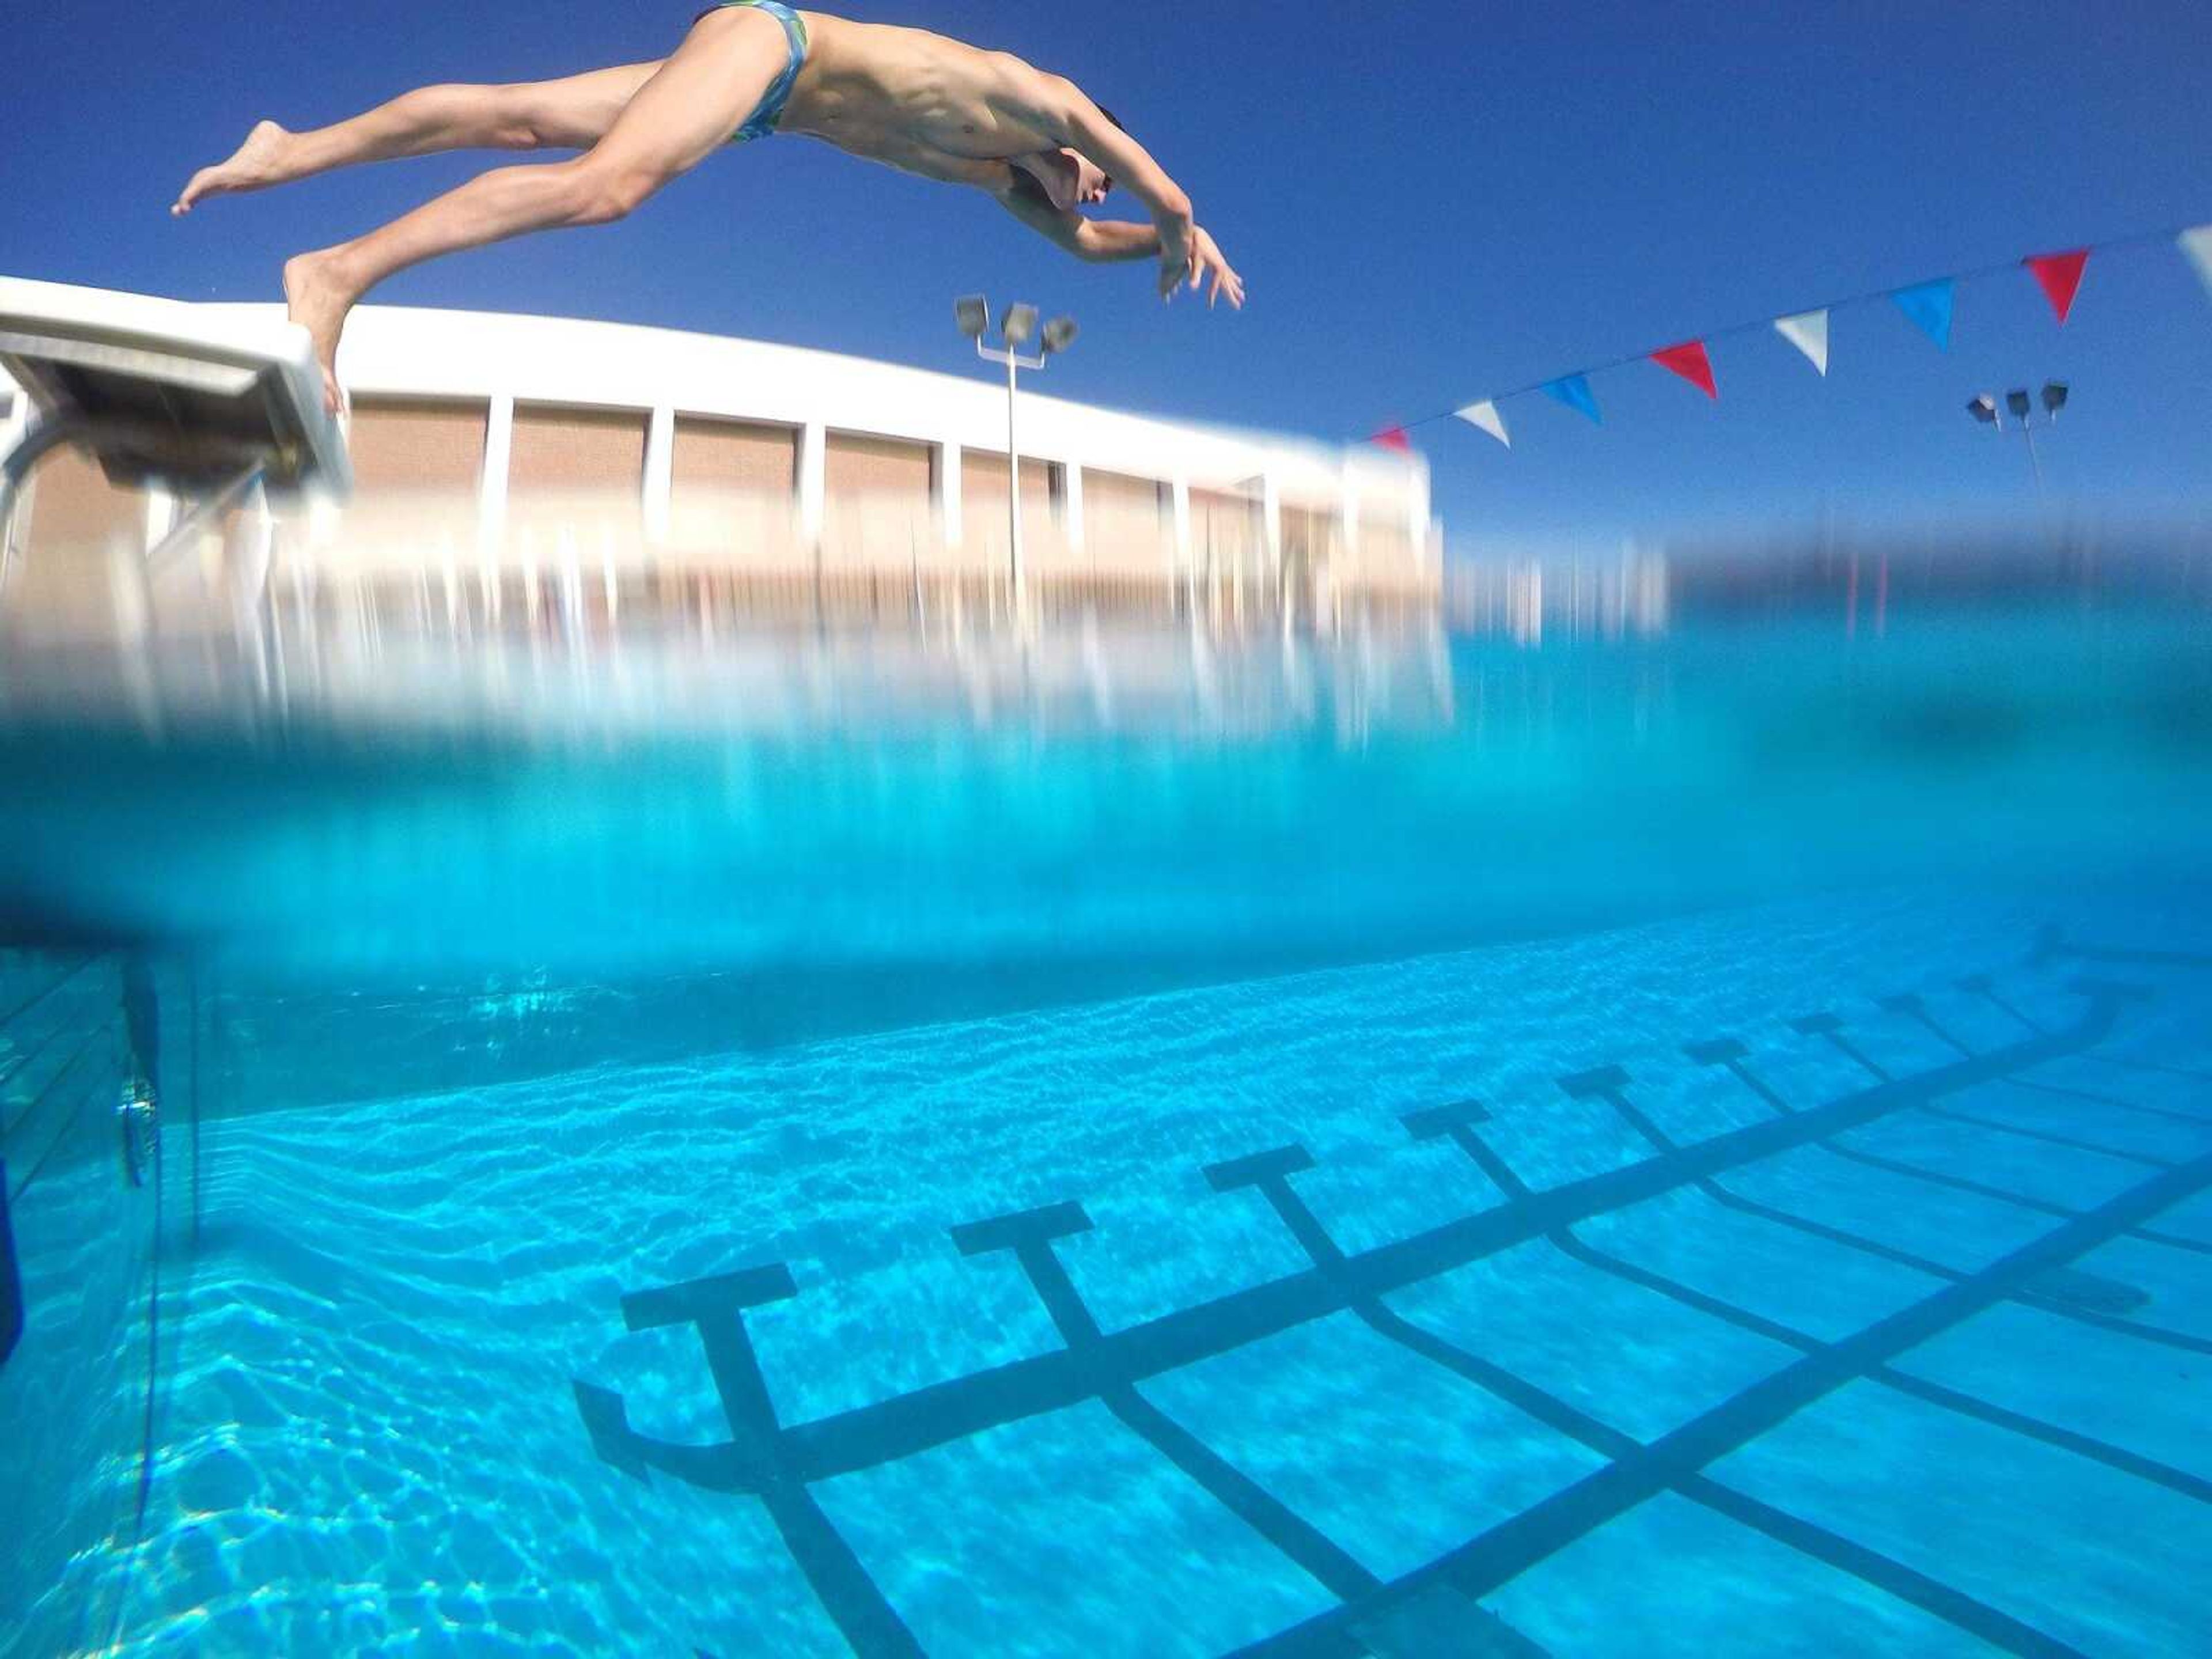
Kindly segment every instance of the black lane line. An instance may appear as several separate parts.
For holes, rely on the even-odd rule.
[[[1882,1554],[1698,1475],[1675,1486],[1681,1495],[1843,1571],[2008,1651],[2025,1655],[2071,1654],[2074,1650],[1960,1591]],[[1564,1437],[1613,1462],[1635,1456],[1643,1443],[1590,1413],[1413,1323],[1370,1298],[1362,1298],[1353,1310],[1372,1329],[1504,1400]],[[1340,1249],[1290,1184],[1290,1176],[1313,1165],[1303,1148],[1292,1147],[1243,1163],[1246,1169],[1231,1175],[1220,1165],[1206,1172],[1218,1191],[1247,1184],[1259,1189],[1302,1247],[1324,1269],[1344,1260]]]
[[[1664,1276],[1589,1243],[1569,1229],[1562,1229],[1550,1237],[1550,1242],[1569,1257],[1590,1267],[1666,1297],[1692,1309],[1775,1342],[1805,1352],[1820,1346],[1819,1340],[1796,1329]]]
[[[2051,927],[2039,937],[2036,947],[2037,958],[2043,960],[2060,957],[2079,961],[2194,969],[2212,969],[2212,955],[2172,951],[2091,946],[2068,943],[2057,927]]]
[[[1830,1141],[1818,1142],[1818,1149],[1831,1156],[1911,1179],[1922,1181],[2052,1216],[2069,1218],[2082,1213],[2080,1210],[1949,1173]],[[1693,1060],[1723,1066],[1753,1094],[1778,1113],[1790,1112],[1780,1096],[1747,1067],[1741,1056],[1741,1046],[1723,1042],[1688,1045],[1685,1051]],[[2195,1253],[2212,1254],[2212,1244],[2146,1228],[2136,1230],[2128,1236]]]
[[[2005,1651],[2034,1659],[2087,1659],[2082,1651],[1914,1569],[1832,1532],[1771,1507],[1701,1474],[1680,1483],[1683,1495],[1729,1518],[1883,1589]]]
[[[1382,1582],[1346,1551],[1138,1393],[1128,1378],[1114,1375],[1100,1329],[1052,1247],[1054,1239],[1089,1230],[1091,1221],[1080,1206],[1068,1203],[954,1229],[955,1242],[966,1255],[1011,1249],[1071,1353],[1094,1370],[1097,1397],[1119,1421],[1159,1451],[1199,1486],[1249,1526],[1278,1551],[1344,1601],[1372,1593]]]
[[[1698,1188],[1723,1206],[1938,1279],[1963,1283],[1973,1277],[1972,1273],[1879,1241],[1740,1196],[1712,1180],[1698,1182]],[[2023,1287],[2010,1298],[2052,1316],[2108,1330],[2153,1344],[2212,1355],[2212,1340],[2074,1306],[2068,1302]]]
[[[1750,1071],[1747,1064],[1740,1059],[1728,1062],[1726,1068],[1745,1085],[1776,1111],[1784,1115],[1791,1115],[1795,1110],[1778,1092]]]
[[[64,1038],[84,1030],[88,1042],[103,1029],[107,1012],[94,1018],[88,1025],[65,1017],[58,1020],[40,1036],[34,1046],[22,1053],[0,1077],[0,1090],[6,1090],[60,1044]],[[25,1127],[36,1108],[36,1098],[11,1121],[0,1125],[0,1142],[10,1139]],[[40,1087],[50,1085],[67,1067],[66,1060]]]
[[[25,1322],[19,1266],[7,1193],[8,1184],[4,1154],[0,1154],[0,1367],[3,1367],[12,1356],[21,1338]]]
[[[2062,1205],[2006,1188],[1990,1185],[1917,1164],[1841,1146],[1822,1142],[1820,1150],[1843,1159],[1909,1179],[1923,1182],[2053,1217],[2072,1218],[2083,1212],[2077,1207]],[[2127,1237],[2196,1253],[2212,1255],[2212,1243],[2143,1228],[2132,1230]]]
[[[2002,1407],[1886,1364],[1867,1372],[1869,1379],[1945,1408],[2045,1443],[2202,1501],[2212,1501],[2212,1484],[2180,1468],[2153,1460],[2110,1443]],[[1571,1237],[1560,1247],[1594,1268],[1638,1285],[1744,1331],[1811,1354],[1826,1346],[1819,1339],[1598,1250]]]
[[[50,981],[41,989],[0,1015],[0,1030],[4,1030],[16,1020],[30,1012],[100,958],[97,952],[83,957]]]
[[[135,1495],[131,1552],[134,1555],[144,1540],[146,1516],[158,1455],[157,1423],[161,1395],[161,1265],[165,1243],[163,1237],[165,1170],[162,1133],[157,1120],[153,1128],[153,1208],[150,1237],[147,1369],[141,1455]],[[117,1635],[123,1610],[118,1606]]]
[[[1531,1197],[1531,1190],[1505,1159],[1493,1152],[1475,1131],[1474,1125],[1488,1121],[1490,1114],[1478,1103],[1471,1101],[1444,1108],[1424,1109],[1405,1115],[1400,1121],[1416,1141],[1449,1137],[1510,1201]]]
[[[1184,1474],[1341,1601],[1355,1600],[1378,1589],[1381,1581],[1340,1547],[1125,1383],[1107,1389],[1101,1400],[1117,1419],[1172,1462]]]
[[[787,1299],[798,1292],[787,1268],[779,1265],[628,1296],[623,1303],[626,1325],[632,1332],[689,1325],[698,1334],[739,1455],[757,1471],[757,1494],[823,1608],[860,1659],[887,1656],[920,1659],[921,1646],[782,1455],[775,1409],[743,1321],[744,1310]],[[617,1420],[623,1416],[620,1399],[579,1386],[580,1403],[603,1456],[634,1474],[643,1474],[636,1460],[609,1455],[605,1443],[607,1401]]]
[[[1869,1548],[1699,1475],[1676,1485],[1683,1497],[1807,1553],[2005,1650],[2021,1655],[2074,1655],[2072,1649],[1960,1590]],[[1403,1318],[1374,1298],[1359,1298],[1353,1310],[1376,1333],[1504,1401],[1550,1429],[1614,1463],[1641,1452],[1640,1441],[1577,1406]],[[1244,1185],[1258,1188],[1301,1247],[1323,1271],[1343,1260],[1343,1251],[1290,1184],[1290,1176],[1313,1166],[1305,1148],[1292,1147],[1205,1172],[1218,1191]],[[1463,1118],[1457,1127],[1480,1138]]]
[[[2109,1145],[2062,1135],[1949,1108],[1923,1105],[1917,1109],[1941,1119],[1972,1124],[1981,1127],[2079,1152],[2094,1153],[2150,1168],[2176,1168],[2179,1161],[2115,1147]]]
[[[1878,1081],[1887,1081],[1893,1074],[1844,1036],[1843,1021],[1832,1013],[1825,1012],[1791,1021],[1791,1028],[1802,1035],[1820,1037]]]
[[[1349,1310],[1376,1334],[1485,1389],[1558,1432],[1611,1458],[1634,1448],[1633,1439],[1502,1368],[1401,1317],[1376,1297],[1349,1288]],[[1290,1184],[1289,1176],[1315,1167],[1304,1147],[1293,1146],[1231,1165],[1215,1165],[1204,1172],[1217,1191],[1226,1192],[1247,1187],[1258,1190],[1317,1268],[1326,1275],[1337,1276],[1346,1259],[1340,1248]]]
[[[1917,1022],[1959,1054],[1966,1055],[1975,1051],[1936,1019],[1918,995],[1908,994],[1883,999],[1877,1005],[1885,1011]]]
[[[1238,1651],[1251,1656],[1301,1656],[1339,1650],[1336,1632],[1442,1582],[1477,1600],[1672,1485],[1680,1484],[1850,1382],[2006,1298],[2019,1284],[2070,1261],[2150,1215],[2212,1185],[2212,1155],[2154,1176],[2076,1220],[2063,1224],[1959,1284],[1952,1285],[1836,1344],[1816,1350],[1659,1439],[1390,1583],[1366,1601],[1329,1611]]]
[[[201,1035],[202,1009],[198,963],[195,957],[189,967],[189,1058],[190,1120],[189,1152],[190,1204],[189,1241],[191,1252],[196,1257],[200,1245],[203,1215],[202,1175],[202,1126],[203,1122]]]
[[[10,1196],[18,1201],[67,1141],[87,1106],[100,1096],[100,1086],[97,1084],[64,1114],[61,1126],[25,1176],[15,1185]],[[106,1032],[95,1030],[46,1085],[17,1122],[17,1129],[51,1099],[62,1098],[58,1086]]]
[[[1870,1378],[1901,1393],[2094,1461],[2202,1503],[2212,1504],[2212,1481],[2103,1440],[2010,1409],[1887,1364],[1869,1374]]]
[[[1792,1115],[1729,1132],[1687,1150],[1537,1192],[1347,1258],[1339,1282],[1310,1269],[1174,1311],[1101,1338],[1114,1374],[1138,1382],[1346,1310],[1345,1284],[1378,1297],[1594,1216],[1657,1196],[1723,1169],[1804,1145],[1929,1099],[2100,1041],[2112,1030],[2129,994],[2117,987],[2086,985],[2084,1012],[2072,1027],[1912,1078],[1882,1084]],[[782,1430],[777,1441],[791,1477],[806,1483],[874,1467],[1011,1422],[1093,1398],[1097,1366],[1064,1349],[1020,1359]],[[624,1468],[653,1468],[709,1491],[756,1491],[760,1471],[735,1441],[717,1446],[676,1446],[636,1434],[625,1422],[620,1396],[578,1382],[576,1396],[602,1456]]]
[[[1957,988],[1968,994],[1978,996],[1990,1003],[2028,1031],[2040,1034],[2047,1028],[2028,1016],[1996,991],[1993,979],[1987,975],[1972,975],[1957,981]]]
[[[2212,1115],[2140,1104],[2118,1097],[2082,1089],[2015,1078],[2005,1080],[2011,1087],[2069,1098],[2092,1102],[2129,1113],[2186,1124],[2199,1128],[2212,1129]]]
[[[1886,1365],[1869,1372],[1869,1378],[1932,1403],[2039,1440],[2189,1496],[2212,1502],[2212,1485],[2189,1473],[2094,1437],[2008,1409]],[[1551,1242],[1564,1253],[1594,1269],[1650,1291],[1741,1330],[1807,1354],[1818,1352],[1828,1345],[1808,1332],[1774,1321],[1593,1247],[1564,1229]]]
[[[2175,1076],[2195,1081],[2212,1083],[2212,1073],[2142,1060],[2139,1058],[2093,1054],[2086,1054],[2078,1057],[2104,1066],[2134,1071],[2142,1071]]]
[[[1876,1240],[1741,1196],[1710,1176],[1695,1182],[1696,1188],[1723,1206],[1938,1278],[1960,1282],[1971,1276],[1964,1271]],[[1573,1097],[1605,1099],[1642,1138],[1664,1154],[1680,1150],[1663,1131],[1626,1097],[1629,1078],[1620,1067],[1561,1078],[1559,1085]],[[2212,1340],[2073,1307],[2063,1301],[2025,1291],[2015,1299],[2053,1316],[2096,1326],[2159,1345],[2212,1355]],[[1834,1017],[1823,1014],[1799,1023],[1801,1026],[1841,1043],[1827,1023]],[[2136,1158],[2128,1160],[2159,1168],[2176,1167],[2166,1160]],[[1923,1103],[1919,1109],[1940,1116],[1959,1115]],[[1836,1151],[1823,1142],[1820,1150]]]

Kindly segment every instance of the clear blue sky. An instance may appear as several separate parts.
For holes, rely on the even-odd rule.
[[[1016,0],[868,0],[854,15],[940,28],[1068,73],[1118,112],[1182,182],[1251,286],[1242,316],[1152,301],[1144,267],[1080,267],[969,194],[908,179],[797,139],[720,155],[623,226],[554,234],[439,264],[393,281],[377,300],[589,316],[750,335],[960,370],[950,298],[976,288],[1078,313],[1085,336],[1049,383],[1084,400],[1337,436],[1750,317],[2141,229],[2212,220],[2212,23],[2201,0],[1960,0],[1768,5],[1636,0],[1505,5],[1437,0],[1361,7],[1216,0],[1185,6],[1043,6]],[[1650,366],[1601,379],[1606,430],[1537,399],[1511,406],[1516,453],[1450,425],[1422,434],[1455,533],[1601,538],[1623,531],[2016,508],[2026,462],[1968,423],[1960,405],[1981,388],[2070,376],[2076,402],[2048,452],[2055,494],[2095,507],[2154,512],[2212,495],[2212,308],[2179,256],[2160,248],[2093,262],[2073,322],[2061,333],[2025,274],[1966,289],[1948,358],[1878,307],[1838,314],[1826,384],[1777,338],[1717,346],[1719,406]],[[282,257],[364,229],[485,164],[466,155],[392,164],[206,207],[180,224],[163,210],[189,169],[228,151],[255,116],[315,125],[424,81],[528,79],[663,54],[693,8],[627,0],[398,0],[344,7],[183,0],[160,7],[36,6],[11,19],[0,144],[0,271],[203,298],[273,298]]]

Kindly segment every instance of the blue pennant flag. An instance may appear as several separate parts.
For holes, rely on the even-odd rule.
[[[1603,425],[1598,405],[1585,375],[1575,374],[1548,383],[1540,387],[1543,392],[1559,403],[1586,416],[1593,423]]]
[[[1948,350],[1954,309],[1954,280],[1948,278],[1895,290],[1890,296],[1899,309],[1941,349]]]

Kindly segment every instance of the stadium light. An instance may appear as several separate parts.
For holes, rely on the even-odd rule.
[[[2004,396],[2002,407],[2014,416],[2027,450],[2038,497],[2041,499],[2045,493],[2045,482],[2036,445],[2033,410],[2036,400],[2027,388],[2012,388]],[[1982,393],[1967,403],[1967,412],[1978,422],[2002,432],[2006,427],[1996,394]],[[2069,399],[2070,389],[2065,382],[2047,381],[2041,389],[2040,400],[2048,423],[2053,423]]]
[[[982,296],[970,296],[956,301],[956,314],[962,333],[974,341],[979,358],[1006,366],[1007,378],[1008,477],[1008,514],[1010,533],[1010,562],[1016,617],[1025,617],[1025,580],[1020,490],[1020,456],[1018,438],[1018,376],[1020,369],[1042,369],[1051,356],[1066,349],[1075,340],[1079,327],[1072,317],[1058,316],[1043,327],[1041,348],[1036,356],[1024,356],[1022,349],[1038,335],[1039,311],[1033,304],[1019,303],[1008,307],[1000,331],[1006,345],[1002,349],[987,345],[984,337],[988,326],[988,307]]]

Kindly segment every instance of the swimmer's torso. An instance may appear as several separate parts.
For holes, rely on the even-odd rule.
[[[1026,118],[1024,106],[1036,73],[1018,60],[918,29],[867,24],[811,12],[804,13],[811,47],[779,128],[781,132],[817,137],[848,152],[933,179],[996,188],[1006,179],[1007,159],[1052,148],[1056,141]]]

